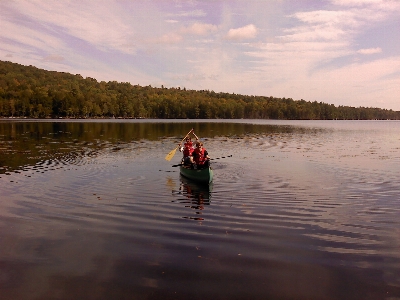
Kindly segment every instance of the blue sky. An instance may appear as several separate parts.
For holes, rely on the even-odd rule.
[[[292,98],[296,100],[318,101],[339,105],[375,107],[400,110],[400,0],[250,0],[224,1],[212,0],[194,1],[172,0],[57,1],[43,0],[22,1],[0,0],[0,60],[35,66],[43,69],[67,72],[106,81],[114,80],[134,84],[183,88],[199,90],[204,89],[231,93]]]

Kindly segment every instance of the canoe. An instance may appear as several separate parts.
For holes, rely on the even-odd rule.
[[[213,178],[213,171],[211,167],[209,167],[202,169],[191,169],[190,167],[181,165],[180,168],[180,174],[185,177],[189,179],[200,183],[204,183],[208,184],[212,182]]]

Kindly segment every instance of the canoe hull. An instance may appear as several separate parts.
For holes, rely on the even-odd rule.
[[[192,169],[184,166],[180,166],[180,174],[185,177],[196,182],[208,184],[212,182],[213,178],[213,171],[210,167],[202,169]]]

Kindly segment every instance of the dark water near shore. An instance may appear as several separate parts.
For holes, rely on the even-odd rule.
[[[391,299],[400,299],[400,122],[390,121],[210,121],[131,121],[0,122],[0,299]],[[178,168],[170,167],[180,161],[179,151],[169,163],[164,158],[193,126],[213,158],[226,157],[213,160],[214,182],[211,186],[199,186],[180,177]]]

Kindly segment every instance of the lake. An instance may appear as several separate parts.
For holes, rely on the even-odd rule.
[[[0,299],[292,299],[400,299],[400,121],[288,121],[266,120],[14,120],[0,120]],[[171,166],[180,162],[181,155],[178,150],[171,162],[164,159],[193,127],[213,159],[214,180],[211,185],[199,185],[181,177],[177,168]]]

